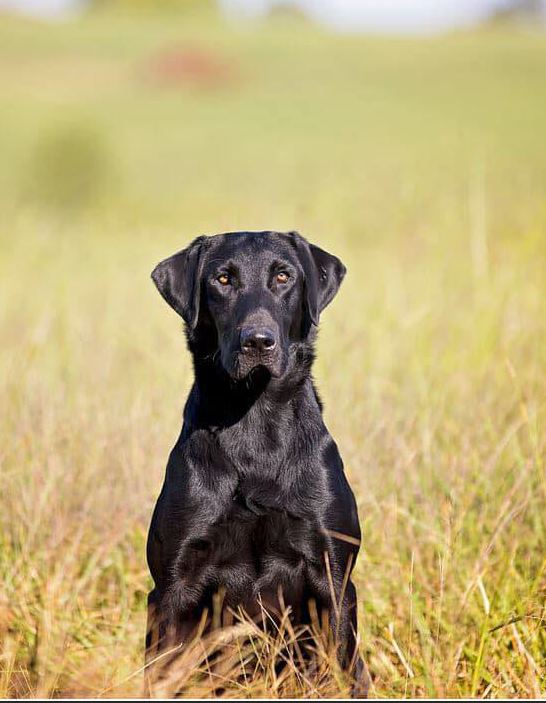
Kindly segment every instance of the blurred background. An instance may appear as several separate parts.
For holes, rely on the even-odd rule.
[[[361,599],[363,651],[372,669],[374,696],[538,696],[544,694],[546,554],[545,402],[546,396],[546,3],[542,0],[84,0],[0,0],[0,472],[0,695],[139,695],[145,601],[150,582],[144,556],[146,531],[170,449],[180,428],[182,404],[192,378],[180,321],[156,293],[148,276],[155,264],[200,234],[241,229],[295,229],[342,258],[350,271],[340,293],[323,318],[316,375],[326,406],[326,420],[339,445],[359,501],[365,547],[355,573]],[[242,695],[279,695],[265,681],[247,686]]]

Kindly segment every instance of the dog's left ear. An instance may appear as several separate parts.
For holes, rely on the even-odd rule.
[[[166,301],[184,320],[190,329],[195,329],[199,315],[201,279],[204,259],[203,254],[207,237],[201,236],[194,240],[187,248],[160,262],[154,269],[151,275],[154,282],[161,295]]]
[[[305,279],[305,290],[307,309],[310,320],[316,327],[319,323],[320,313],[334,298],[342,282],[347,269],[337,257],[310,243],[297,232],[290,232],[288,235],[296,249],[303,271]]]

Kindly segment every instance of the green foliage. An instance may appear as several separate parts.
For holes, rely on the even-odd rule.
[[[91,8],[110,10],[117,10],[133,12],[144,11],[156,13],[172,12],[185,13],[195,13],[200,14],[204,11],[210,11],[216,8],[216,4],[214,0],[92,0],[91,4]]]
[[[65,210],[72,211],[87,207],[96,207],[112,186],[114,181],[112,165],[108,148],[101,134],[95,128],[82,124],[71,124],[42,135],[35,147],[25,177],[24,194],[29,201],[60,211]]]

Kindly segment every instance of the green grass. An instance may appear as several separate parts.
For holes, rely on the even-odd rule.
[[[360,600],[362,648],[373,678],[372,696],[536,697],[545,694],[546,642],[546,436],[546,34],[506,28],[420,40],[332,36],[304,24],[278,20],[260,28],[224,26],[213,15],[129,16],[97,13],[76,21],[46,25],[0,16],[0,469],[0,694],[24,696],[139,695],[148,573],[144,553],[146,531],[169,451],[177,434],[192,372],[179,321],[161,300],[148,278],[155,263],[201,233],[238,229],[297,229],[343,258],[350,270],[339,296],[323,317],[316,374],[331,431],[338,443],[359,502],[365,544],[355,571]],[[172,77],[163,60],[171,52],[204,57],[205,70],[190,68]],[[248,686],[242,695],[273,689]]]

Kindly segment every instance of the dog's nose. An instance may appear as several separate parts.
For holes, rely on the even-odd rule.
[[[252,353],[250,352],[263,353],[273,350],[276,345],[276,342],[274,334],[270,329],[264,328],[246,328],[241,331],[240,340],[241,349],[245,353]]]

